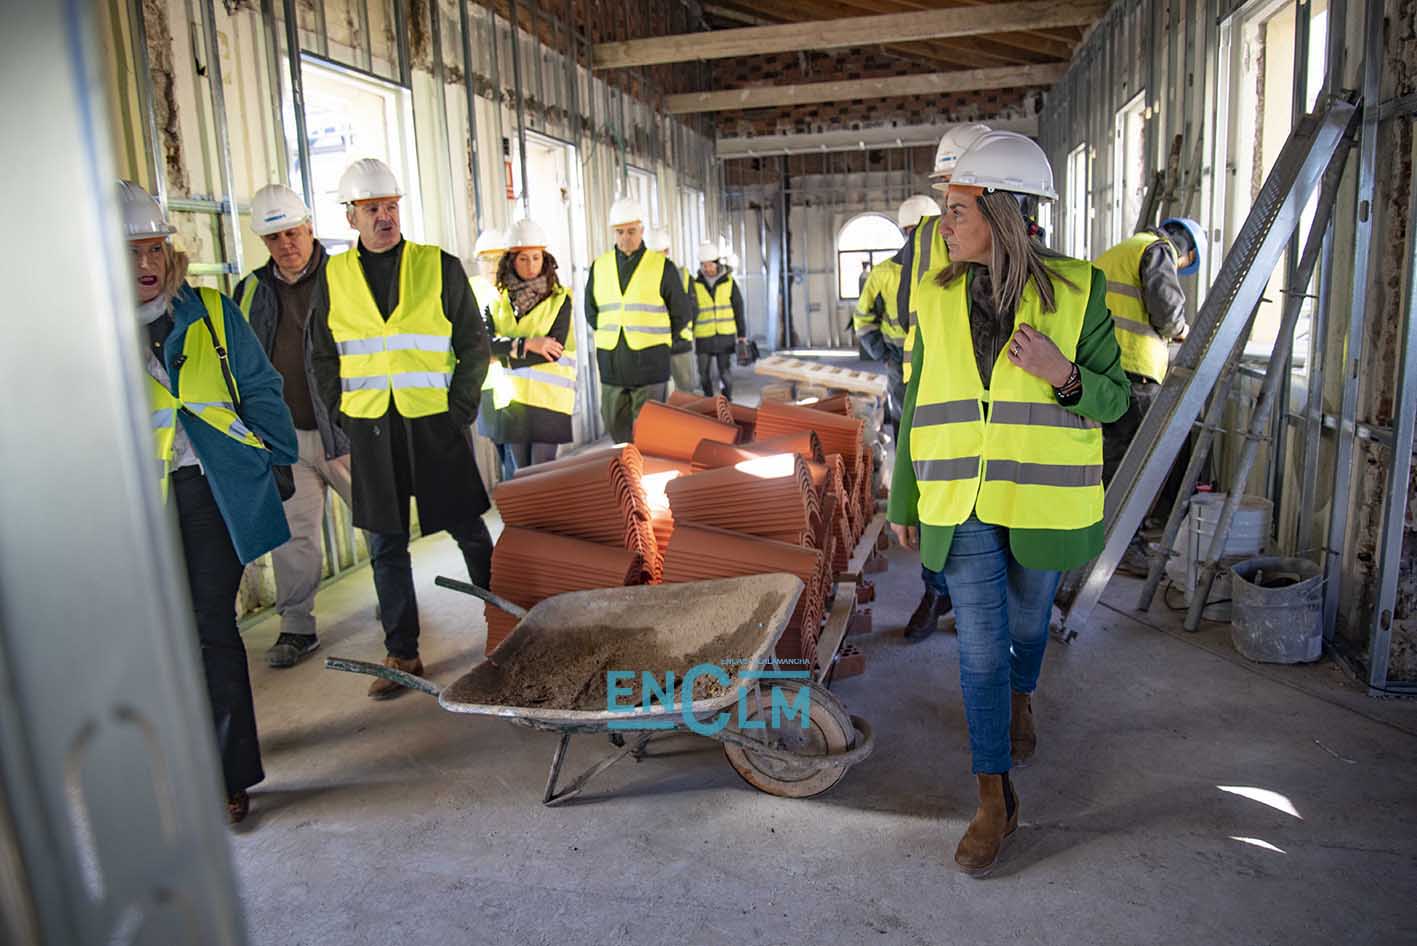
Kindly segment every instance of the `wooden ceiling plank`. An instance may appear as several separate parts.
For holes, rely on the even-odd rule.
[[[984,7],[933,10],[704,32],[597,44],[592,51],[595,69],[612,69],[810,49],[827,49],[943,38],[986,35],[1093,22],[1106,10],[1106,0],[1082,0],[1073,3],[1060,0],[1027,0]]]

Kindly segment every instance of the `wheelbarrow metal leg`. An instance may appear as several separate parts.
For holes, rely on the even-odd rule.
[[[575,797],[591,779],[628,755],[640,755],[653,733],[644,733],[637,737],[633,743],[605,756],[581,774],[563,791],[557,792],[556,785],[570,736],[567,734],[562,736],[553,759],[546,791],[543,798],[543,805],[549,805]]]

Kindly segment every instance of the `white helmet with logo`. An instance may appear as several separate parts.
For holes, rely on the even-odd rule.
[[[392,171],[387,164],[376,158],[365,158],[354,161],[341,175],[338,188],[338,196],[341,203],[348,204],[361,200],[402,196],[402,192]]]
[[[644,221],[645,217],[643,209],[637,200],[627,197],[616,199],[612,204],[609,213],[608,225],[612,228]]]
[[[474,256],[499,256],[508,249],[507,236],[503,231],[493,228],[487,228],[482,231],[477,238],[474,249]]]
[[[966,185],[990,190],[1030,195],[1049,200],[1057,197],[1050,163],[1039,145],[1024,135],[1005,131],[992,131],[979,138],[957,162],[951,180],[951,185]]]
[[[987,125],[976,123],[955,125],[943,134],[938,145],[931,178],[939,183],[932,185],[938,190],[944,190],[953,173],[959,157],[969,149],[978,139],[991,130]]]
[[[897,223],[903,229],[916,226],[923,217],[940,215],[940,209],[937,203],[930,197],[923,195],[915,195],[906,199],[898,208]]]
[[[289,187],[279,184],[271,184],[260,189],[253,196],[251,206],[251,230],[259,236],[271,235],[291,228],[310,220],[312,215],[300,196]]]
[[[544,249],[548,244],[547,234],[541,226],[530,219],[525,218],[514,223],[508,232],[507,247],[509,253],[525,249]]]
[[[120,201],[126,238],[131,241],[170,237],[176,230],[169,223],[160,204],[143,188],[133,181],[121,180],[119,184]]]

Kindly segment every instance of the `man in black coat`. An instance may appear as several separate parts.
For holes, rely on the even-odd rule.
[[[424,672],[418,649],[419,621],[409,553],[410,499],[416,497],[422,534],[446,530],[457,540],[473,584],[489,586],[492,540],[481,517],[491,506],[477,469],[470,432],[491,355],[484,325],[461,263],[454,255],[441,251],[441,286],[401,278],[409,257],[438,251],[405,241],[401,235],[398,186],[389,168],[372,158],[355,162],[340,180],[340,194],[359,239],[351,260],[332,259],[314,303],[310,327],[317,393],[350,439],[352,465],[354,525],[369,530],[372,566],[388,654],[384,665],[416,675]],[[381,340],[375,336],[336,344],[336,329],[347,337],[353,314],[332,310],[331,298],[364,298],[365,287],[348,283],[360,273],[383,321],[402,320],[416,308],[427,307],[436,291],[442,318],[435,321],[445,336],[423,331]],[[452,353],[447,373],[417,372],[422,403],[442,399],[439,385],[446,387],[446,410],[404,417],[398,406],[399,389],[408,383],[410,351]],[[349,416],[357,401],[346,394],[384,389],[388,408],[378,416]],[[374,357],[388,358],[388,370],[373,376],[354,373],[359,351],[369,354],[372,341]],[[403,687],[377,678],[368,694],[377,699],[398,695]],[[401,280],[411,290],[409,299],[400,299]]]

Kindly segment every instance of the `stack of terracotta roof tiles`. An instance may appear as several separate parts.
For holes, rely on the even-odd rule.
[[[720,395],[713,397],[697,397],[687,392],[675,391],[670,394],[668,403],[672,406],[697,413],[713,416],[725,423],[733,423],[739,428],[741,441],[748,441],[753,439],[755,435],[756,409],[729,401],[726,397]]]
[[[871,485],[873,474],[870,452],[864,441],[864,422],[857,418],[837,413],[832,409],[849,410],[849,403],[839,398],[816,402],[824,409],[767,402],[759,409],[756,429],[760,437],[778,436],[808,430],[815,432],[827,456],[839,453],[845,464],[846,493],[842,498],[849,526],[847,548],[855,545],[869,520]]]
[[[507,526],[499,537],[492,556],[492,590],[523,607],[529,608],[545,598],[566,592],[644,583],[640,557],[632,552],[541,531]],[[511,633],[517,622],[515,618],[498,608],[489,605],[486,609],[488,631],[487,650],[488,654]]]
[[[804,459],[793,454],[779,454],[740,462],[735,465],[706,470],[670,481],[665,489],[676,521],[712,526],[816,548],[820,517],[819,498]]]
[[[767,573],[786,572],[798,576],[805,586],[777,648],[777,657],[784,659],[813,659],[831,577],[828,564],[819,550],[699,525],[682,525],[676,530],[665,557],[664,581],[681,582]]]

